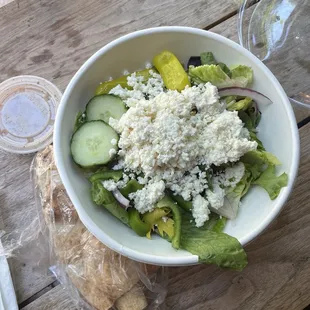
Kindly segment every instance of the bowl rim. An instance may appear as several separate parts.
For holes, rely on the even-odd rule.
[[[113,250],[136,261],[153,264],[171,266],[178,266],[196,264],[198,263],[198,255],[193,255],[172,257],[160,256],[142,253],[120,244],[110,237],[93,222],[83,207],[80,205],[79,200],[71,184],[62,158],[61,145],[61,130],[60,130],[66,103],[77,83],[88,68],[107,51],[124,42],[134,38],[155,33],[174,32],[190,33],[207,37],[228,45],[238,51],[262,69],[262,70],[270,79],[276,89],[279,96],[284,105],[288,118],[293,140],[292,161],[292,167],[288,185],[282,191],[282,195],[277,199],[277,203],[274,209],[270,212],[265,220],[254,230],[245,237],[238,240],[244,246],[252,241],[264,231],[278,215],[288,199],[295,183],[299,165],[300,149],[299,134],[294,113],[288,98],[280,84],[271,71],[255,56],[243,47],[227,38],[215,33],[200,29],[191,27],[177,26],[163,26],[140,30],[124,35],[112,41],[101,48],[85,61],[84,63],[72,78],[65,90],[58,108],[55,122],[54,137],[54,154],[55,162],[62,181],[70,199],[75,207],[82,222],[91,233],[103,243]]]

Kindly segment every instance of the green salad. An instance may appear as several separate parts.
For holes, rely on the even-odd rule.
[[[170,242],[173,248],[186,250],[199,257],[199,262],[242,271],[247,264],[246,253],[237,239],[223,232],[227,219],[237,218],[241,202],[252,186],[259,186],[266,190],[272,200],[277,198],[282,188],[287,185],[288,177],[286,172],[277,177],[276,166],[281,164],[275,156],[267,151],[257,135],[257,130],[261,117],[258,105],[273,104],[265,95],[251,89],[254,77],[252,68],[241,64],[230,67],[216,59],[211,51],[190,57],[185,69],[177,57],[169,51],[162,51],[142,70],[126,74],[116,79],[110,79],[101,83],[83,111],[77,117],[71,142],[71,152],[74,162],[85,171],[90,183],[90,195],[94,203],[111,214],[141,237],[151,239],[154,233]]]

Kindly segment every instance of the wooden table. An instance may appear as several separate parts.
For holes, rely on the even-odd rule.
[[[0,0],[0,82],[15,75],[28,74],[41,76],[53,82],[63,91],[74,73],[88,57],[105,44],[122,35],[138,29],[166,25],[181,25],[201,28],[219,33],[237,42],[237,7],[234,1],[220,0],[87,0]],[[167,309],[302,309],[310,303],[310,208],[309,204],[310,192],[310,128],[308,111],[295,108],[296,117],[300,127],[301,149],[301,159],[299,175],[293,192],[283,211],[269,229],[246,248],[249,256],[249,266],[242,272],[224,271],[212,266],[199,266],[169,269],[169,289],[166,303]],[[29,174],[29,168],[33,156],[22,156],[0,152],[0,210],[7,230],[25,227],[31,222],[34,208],[34,199]],[[21,309],[76,309],[74,304],[52,275],[37,272],[37,260],[25,259],[25,253],[21,253],[23,259],[14,258],[10,261],[13,272],[18,301]],[[248,16],[258,2],[253,0],[253,6],[246,11]],[[39,251],[34,244],[28,252]]]

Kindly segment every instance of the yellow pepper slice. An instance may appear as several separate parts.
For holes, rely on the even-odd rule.
[[[167,89],[180,91],[184,89],[186,86],[190,86],[190,82],[187,74],[184,69],[182,65],[174,54],[169,51],[163,51],[153,58],[153,64],[160,74],[162,78]]]
[[[129,89],[132,89],[132,87],[128,86],[127,81],[127,77],[130,75],[125,75],[113,80],[104,82],[97,86],[99,87],[96,88],[95,95],[97,95],[108,94],[112,88],[116,87],[119,84],[121,87]],[[149,71],[151,70],[149,69],[143,69],[145,70],[137,71],[136,74],[138,76],[143,76],[145,81],[146,81],[149,79],[150,75]]]

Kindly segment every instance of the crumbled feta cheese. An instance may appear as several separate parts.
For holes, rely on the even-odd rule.
[[[155,97],[164,91],[164,86],[163,81],[160,75],[152,70],[150,70],[150,75],[151,75],[147,81],[145,81],[143,76],[136,75],[136,72],[127,77],[127,81],[128,85],[134,89],[131,90],[123,88],[119,85],[112,89],[111,89],[109,93],[119,96],[124,102],[128,107],[134,106],[140,102],[140,100],[145,99],[145,95],[150,99]]]
[[[165,224],[167,222],[169,218],[167,216],[163,216],[162,219],[162,220]]]
[[[101,182],[104,188],[108,190],[109,191],[115,191],[113,190],[117,189],[117,183],[113,180],[106,180]]]
[[[152,68],[152,64],[149,62],[147,62],[145,66],[147,70],[148,69],[151,69]]]
[[[114,156],[117,152],[116,151],[114,148],[112,148],[109,150],[109,154],[110,158]]]
[[[245,167],[243,163],[242,162],[238,162],[238,163],[232,166],[233,167],[227,167],[224,172],[225,173],[219,174],[217,178],[219,183],[226,187],[232,186],[230,187],[235,187],[240,181],[244,175],[245,171]]]
[[[201,163],[207,165],[214,164],[218,166],[224,163],[238,161],[242,155],[249,151],[256,149],[257,145],[257,142],[247,140],[249,139],[243,137],[245,128],[243,128],[243,124],[236,111],[229,111],[225,110],[201,131],[199,136],[200,140],[200,144],[207,156],[202,159]]]
[[[179,179],[172,182],[167,182],[166,184],[174,193],[175,194],[180,195],[182,196],[184,200],[189,201],[193,197],[194,197],[208,188],[208,184],[206,176],[206,172],[204,172],[200,171],[199,167],[196,166],[190,173],[191,174],[186,175]]]
[[[213,186],[213,191],[209,190],[206,191],[206,197],[210,204],[210,205],[212,208],[217,210],[223,206],[224,202],[225,193],[225,189],[221,188],[219,184],[214,183]]]
[[[142,173],[137,179],[139,183],[145,185],[143,189],[131,194],[129,198],[134,200],[135,208],[141,213],[153,210],[155,203],[164,196],[165,187],[187,200],[193,200],[193,214],[197,227],[202,226],[209,216],[209,208],[218,209],[224,204],[225,189],[221,187],[235,186],[241,179],[244,173],[244,165],[240,163],[228,168],[223,172],[214,177],[213,191],[209,190],[206,172],[201,170],[198,166],[203,165],[207,169],[213,164],[218,166],[230,162],[236,162],[247,152],[256,149],[258,143],[249,140],[249,132],[244,126],[236,111],[226,111],[224,102],[220,102],[217,88],[209,83],[186,88],[181,92],[170,90],[164,91],[164,85],[160,75],[150,70],[151,76],[148,81],[144,81],[144,77],[133,74],[127,77],[127,81],[132,90],[124,89],[119,85],[112,89],[109,93],[119,96],[130,109],[118,120],[110,118],[109,125],[121,135],[118,143],[121,166],[130,176],[132,172],[138,175]],[[200,195],[205,192],[205,199]]]
[[[162,198],[164,197],[165,193],[164,194],[165,188],[165,184],[162,180],[158,182],[150,183],[146,185],[143,189],[136,191],[138,192],[131,193],[129,194],[129,198],[134,201],[134,205],[135,207],[139,212],[139,213],[143,214],[154,209],[154,205]]]
[[[112,167],[112,170],[120,170],[124,168],[124,161],[120,159],[117,164]]]
[[[122,178],[120,181],[116,182],[113,180],[112,179],[103,181],[101,182],[105,189],[110,190],[108,191],[113,191],[119,188],[121,188],[125,187],[129,180],[129,177],[124,172]]]
[[[209,207],[209,202],[200,195],[197,195],[193,200],[193,206],[192,213],[195,220],[196,226],[199,227],[203,226],[204,224],[209,218],[210,211],[208,205]]]
[[[113,145],[117,145],[117,141],[114,137],[111,141],[112,146]]]

